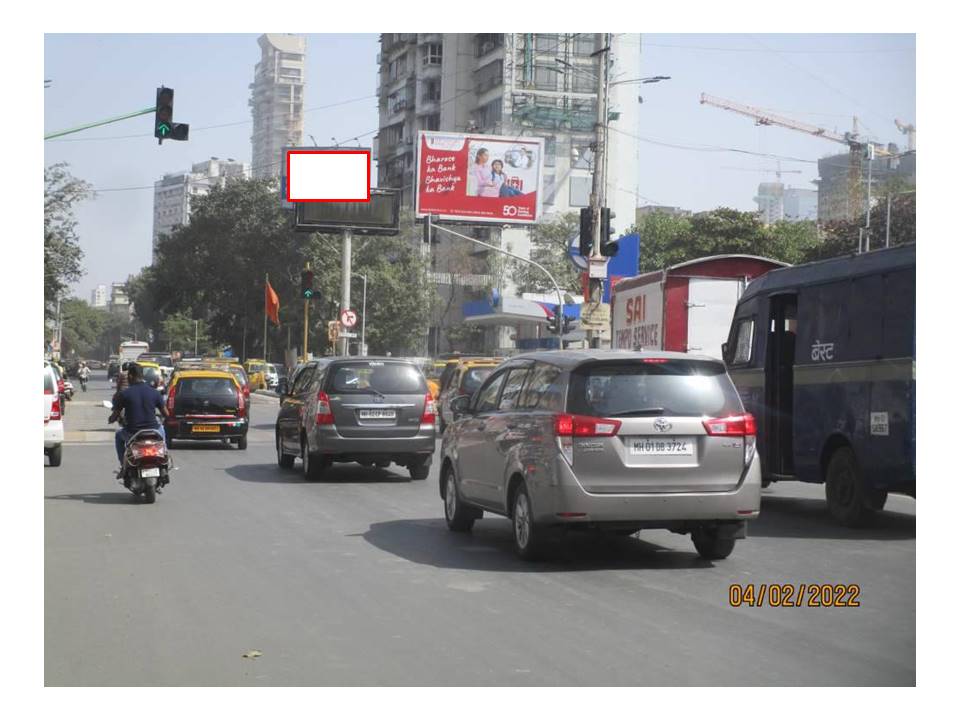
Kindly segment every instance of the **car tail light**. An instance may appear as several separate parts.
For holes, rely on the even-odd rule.
[[[555,415],[554,428],[557,435],[563,437],[567,436],[586,437],[609,437],[617,434],[622,424],[620,420],[566,414]]]
[[[60,420],[62,416],[61,415],[61,410],[60,399],[59,395],[54,395],[51,406],[49,420]]]
[[[748,413],[743,415],[729,416],[721,418],[708,418],[703,420],[704,427],[708,435],[715,436],[728,436],[737,437],[756,436],[755,418]]]
[[[429,392],[425,397],[423,413],[420,420],[421,424],[433,425],[436,421],[436,405],[432,396]]]
[[[748,465],[752,460],[756,451],[756,426],[755,419],[749,412],[742,415],[730,416],[722,418],[709,418],[702,421],[708,435],[726,437],[744,437],[744,462]]]
[[[246,411],[245,393],[241,392],[238,392],[237,412],[237,416],[241,418],[245,417]]]
[[[167,395],[167,399],[166,404],[168,413],[172,416],[174,411],[175,397],[177,390],[177,385],[175,384],[169,388]]]
[[[65,381],[62,379],[58,379],[57,382],[58,392],[61,394],[65,392]]]
[[[573,437],[612,437],[618,433],[622,424],[619,420],[578,415],[564,414],[559,414],[554,417],[554,429],[560,449],[568,464],[573,465]]]
[[[329,396],[322,390],[317,393],[317,407],[315,420],[317,425],[334,425],[334,418],[331,407]]]

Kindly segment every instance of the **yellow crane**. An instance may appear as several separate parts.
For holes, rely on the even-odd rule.
[[[850,152],[848,196],[850,200],[849,206],[853,211],[851,216],[856,217],[864,206],[862,167],[867,151],[879,156],[891,155],[887,150],[868,142],[861,140],[857,131],[857,118],[854,117],[854,131],[841,133],[773,113],[748,105],[702,93],[699,102],[753,118],[757,125],[778,126],[804,133],[848,146]]]

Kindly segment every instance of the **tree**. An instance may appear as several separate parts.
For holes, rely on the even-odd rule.
[[[872,209],[869,233],[864,231],[864,235],[869,234],[870,249],[882,248],[886,242],[886,210],[888,197],[890,202],[890,245],[894,246],[916,242],[916,190],[899,178],[892,178],[886,183],[877,187],[877,203]],[[829,222],[822,227],[822,242],[805,256],[807,261],[825,259],[857,252],[861,244],[861,229],[866,227],[866,213],[854,219]]]
[[[128,289],[139,319],[163,338],[163,320],[180,314],[207,322],[211,343],[232,346],[239,354],[245,346],[247,356],[263,355],[264,274],[280,297],[280,327],[268,324],[270,358],[279,358],[289,335],[295,348],[302,337],[304,303],[300,295],[300,273],[309,261],[320,296],[310,302],[310,350],[315,353],[326,348],[326,322],[337,318],[339,308],[341,236],[294,232],[289,214],[279,206],[275,181],[235,179],[194,200],[190,223],[159,239],[155,264],[129,283]],[[410,220],[399,238],[357,237],[354,241],[354,273],[368,274],[367,337],[369,345],[396,353],[422,338],[427,303],[422,294],[424,266],[410,239],[417,232]]]
[[[160,347],[170,351],[179,351],[185,354],[192,354],[196,347],[197,352],[203,353],[209,351],[210,342],[205,321],[192,318],[189,313],[177,312],[161,320]]]
[[[79,243],[74,215],[74,206],[80,201],[93,195],[92,187],[87,183],[72,176],[66,163],[58,163],[45,168],[44,175],[45,186],[44,209],[44,287],[45,317],[53,317],[56,300],[63,296],[69,284],[79,279],[83,273],[82,264],[83,253]]]
[[[771,258],[792,264],[804,261],[819,244],[815,223],[809,222],[781,222],[767,226],[762,223],[756,213],[739,211],[728,208],[718,209],[688,217],[678,217],[656,212],[646,216],[633,230],[639,232],[641,241],[640,272],[648,272],[705,256],[728,254],[747,254]]]
[[[581,285],[580,278],[581,271],[576,268],[568,258],[568,247],[572,237],[579,234],[579,212],[570,212],[551,220],[544,221],[529,227],[530,247],[530,259],[544,266],[554,277],[562,290],[579,294]],[[543,293],[554,294],[556,289],[542,271],[530,264],[511,259],[509,264],[519,292]]]
[[[82,299],[70,298],[61,302],[62,338],[63,345],[61,351],[63,357],[74,356],[85,358],[94,356],[97,352],[102,333],[109,320],[108,311],[92,307]]]

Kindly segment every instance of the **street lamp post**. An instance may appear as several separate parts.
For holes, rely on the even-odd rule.
[[[365,339],[366,304],[367,276],[359,273],[353,273],[354,276],[362,278],[363,282],[362,300],[361,319],[361,339],[360,341],[361,355],[366,356],[367,354]]]
[[[198,353],[198,320],[195,320],[195,348],[194,357],[197,357]]]

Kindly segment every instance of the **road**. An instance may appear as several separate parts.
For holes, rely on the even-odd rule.
[[[68,404],[63,466],[45,469],[45,682],[49,686],[160,685],[915,685],[915,501],[893,496],[875,528],[858,530],[840,528],[827,518],[822,487],[783,482],[764,491],[762,514],[728,560],[712,563],[698,559],[688,538],[657,530],[611,541],[582,536],[569,540],[544,564],[527,564],[511,554],[509,521],[488,516],[466,537],[447,532],[437,491],[437,464],[427,481],[411,481],[403,468],[375,470],[340,464],[326,483],[306,483],[298,469],[283,471],[276,466],[272,436],[277,400],[257,396],[248,450],[214,444],[175,450],[176,476],[154,506],[140,504],[110,474],[117,463],[102,401],[110,395],[104,374],[96,374],[89,391]],[[859,608],[733,608],[727,595],[730,583],[859,583]]]

